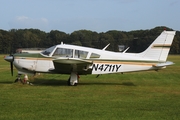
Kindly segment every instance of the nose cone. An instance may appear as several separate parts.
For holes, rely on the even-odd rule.
[[[4,59],[5,60],[9,62],[13,62],[13,56],[5,56]]]

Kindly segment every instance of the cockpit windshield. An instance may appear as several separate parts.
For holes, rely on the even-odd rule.
[[[41,52],[43,55],[49,56],[51,52],[55,49],[56,45],[54,46],[53,46]]]

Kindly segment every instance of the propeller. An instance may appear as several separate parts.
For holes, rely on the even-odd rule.
[[[11,55],[12,57],[12,61],[10,62],[11,72],[12,77],[13,75],[13,65],[14,57],[15,56]]]
[[[13,69],[14,55],[12,54],[13,52],[13,44],[14,46],[13,41],[14,40],[10,41],[10,55],[9,56],[5,56],[4,59],[9,62],[10,62],[11,75],[13,76]]]
[[[13,77],[13,65],[14,57],[11,53],[9,56],[5,56],[4,59],[9,62],[10,62],[11,74]]]

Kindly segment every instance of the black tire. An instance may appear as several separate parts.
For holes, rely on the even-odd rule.
[[[14,83],[18,82],[18,80],[17,78],[14,82]]]
[[[67,82],[68,86],[71,86],[70,81],[70,77]]]

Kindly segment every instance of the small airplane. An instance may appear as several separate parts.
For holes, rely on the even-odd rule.
[[[18,71],[18,75],[25,74],[47,73],[58,74],[70,74],[68,81],[68,85],[73,86],[78,85],[79,75],[93,74],[97,74],[98,77],[100,74],[119,73],[131,72],[138,71],[159,70],[166,67],[166,66],[174,64],[174,62],[166,61],[173,39],[175,35],[176,31],[168,31],[164,30],[146,50],[140,53],[126,53],[127,49],[123,52],[117,52],[107,51],[106,49],[109,45],[109,44],[102,49],[98,49],[73,45],[64,44],[62,43],[58,45],[53,46],[45,50],[40,53],[16,53],[12,55],[7,56],[6,55],[4,59],[10,63],[11,67],[11,73],[13,76],[13,64]],[[18,76],[17,80],[20,79],[19,76]]]

